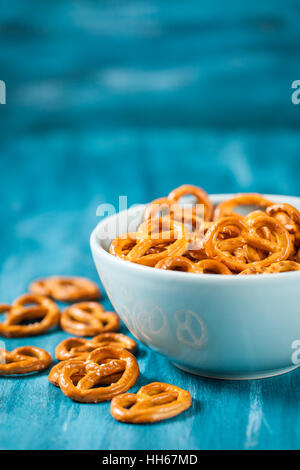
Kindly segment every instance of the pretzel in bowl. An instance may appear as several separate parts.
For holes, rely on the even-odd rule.
[[[101,296],[98,286],[90,280],[82,277],[66,277],[55,276],[44,279],[40,279],[32,282],[29,289],[33,293],[50,297],[58,301],[67,302],[74,302],[84,300],[98,300]]]
[[[224,201],[216,206],[214,216],[214,220],[217,220],[223,217],[231,216],[232,215],[236,215],[234,209],[239,206],[256,206],[260,207],[265,208],[273,204],[273,203],[259,194],[253,193],[248,194],[239,194],[232,198]]]
[[[51,300],[45,296],[34,294],[24,294],[24,295],[15,300],[11,306],[4,305],[0,305],[0,314],[6,312],[6,318],[4,322],[0,324],[0,336],[9,337],[22,337],[39,335],[44,333],[56,326],[59,322],[60,314],[57,305]],[[28,324],[21,324],[24,322],[33,322]]]
[[[212,220],[214,210],[213,209],[213,205],[208,195],[202,188],[192,185],[185,184],[173,190],[169,193],[168,198],[172,204],[178,204],[180,199],[184,196],[188,195],[192,195],[195,197],[197,205],[204,205],[204,221],[208,221]]]
[[[101,333],[114,331],[118,331],[120,328],[120,322],[118,316],[113,312],[107,312],[102,305],[96,302],[81,302],[72,305],[63,310],[60,321],[62,329],[71,334],[79,336],[94,336]]]
[[[191,405],[192,401],[190,393],[176,386],[158,382],[154,382],[142,387],[136,394],[127,393],[114,397],[111,402],[111,413],[114,418],[119,421],[129,423],[151,423],[173,417],[188,409]]]
[[[196,268],[195,263],[190,260],[189,259],[182,256],[171,256],[163,259],[158,262],[155,266],[155,268],[165,270],[173,270],[189,272],[195,272]]]
[[[289,232],[289,233],[297,235],[298,239],[300,232],[300,212],[294,207],[289,204],[282,203],[280,204],[275,204],[270,206],[266,209],[266,213],[270,216],[275,217],[278,221],[282,223]]]
[[[39,372],[45,370],[52,363],[52,359],[50,355],[44,350],[40,348],[31,346],[26,346],[17,348],[10,352],[4,349],[0,348],[0,375],[4,375],[27,374],[35,372]]]
[[[256,267],[249,268],[241,272],[240,275],[251,274],[277,273],[295,271],[299,271],[300,269],[300,263],[295,262],[290,260],[286,260],[274,263],[269,266],[265,267],[261,267],[255,268]]]
[[[289,234],[285,228],[273,218],[266,215],[261,215],[248,219],[247,224],[242,220],[240,216],[233,216],[223,217],[214,223],[205,236],[205,249],[208,257],[217,259],[225,264],[233,271],[238,272],[245,270],[253,265],[262,267],[267,266],[275,262],[287,259],[290,254],[292,249],[291,240]],[[245,245],[249,245],[257,249],[265,251],[267,255],[263,260],[247,263],[241,260],[231,252]],[[223,240],[218,237],[228,225],[233,226],[239,230],[239,236]],[[276,243],[268,240],[259,236],[257,230],[264,226],[268,227],[272,232],[276,238]]]
[[[137,343],[131,338],[123,334],[119,333],[107,332],[109,333],[103,333],[96,336],[90,340],[82,338],[69,338],[64,340],[56,347],[55,356],[58,360],[66,360],[74,358],[87,358],[90,352],[100,347],[109,347],[123,349],[125,349],[133,354],[137,348]]]
[[[103,348],[99,348],[90,353],[87,360],[72,359],[65,362],[61,367],[58,363],[58,384],[62,392],[67,396],[75,401],[89,403],[97,403],[110,400],[115,396],[125,392],[135,384],[139,374],[139,368],[136,359],[132,354],[125,350],[107,347]],[[103,384],[107,379],[109,383],[104,387]],[[115,374],[119,374],[119,378],[113,382],[118,376]],[[53,373],[51,379],[54,380]]]

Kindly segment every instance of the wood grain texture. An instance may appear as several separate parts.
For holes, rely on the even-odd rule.
[[[0,269],[0,302],[9,302],[24,292],[33,278],[55,274],[86,276],[98,281],[89,250],[89,234],[97,222],[96,209],[102,203],[118,204],[118,195],[128,195],[128,204],[145,202],[165,194],[182,183],[200,184],[209,192],[253,191],[299,195],[300,145],[299,124],[300,108],[290,103],[291,82],[299,77],[300,8],[297,1],[226,2],[214,0],[201,5],[195,0],[185,3],[165,0],[113,2],[11,0],[0,8],[0,78],[7,82],[7,105],[0,107]],[[0,378],[0,449],[296,449],[300,447],[300,370],[277,378],[248,382],[214,381],[185,374],[174,367],[164,358],[140,344],[138,359],[142,373],[133,391],[153,380],[172,383],[190,391],[193,398],[192,408],[174,419],[157,424],[136,426],[118,423],[109,415],[109,404],[86,405],[74,403],[48,382],[47,372],[25,378]],[[36,338],[4,340],[9,349],[28,344],[43,347],[53,355],[56,344],[68,335],[58,331]]]

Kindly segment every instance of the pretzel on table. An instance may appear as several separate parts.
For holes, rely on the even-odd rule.
[[[54,276],[43,279],[39,279],[31,283],[29,290],[33,293],[50,297],[58,301],[67,302],[71,302],[85,300],[97,300],[102,296],[98,287],[93,281],[86,278],[80,277],[68,277]]]
[[[63,310],[60,321],[62,329],[71,334],[79,336],[94,336],[101,333],[114,331],[118,331],[120,328],[120,322],[118,316],[113,312],[106,311],[102,305],[96,302],[81,302],[72,305]]]
[[[190,393],[176,386],[164,383],[154,382],[142,387],[136,394],[127,393],[114,397],[111,402],[111,413],[114,418],[119,421],[129,423],[151,423],[166,419],[171,418],[181,413],[189,408],[192,402]]]
[[[78,357],[82,358],[83,356],[87,357],[90,352],[100,347],[110,347],[124,349],[132,353],[136,352],[137,344],[132,338],[120,333],[108,332],[106,333],[102,333],[90,339],[78,338],[69,338],[64,340],[56,347],[55,356],[58,360],[65,360]]]
[[[134,385],[139,374],[139,368],[136,359],[132,354],[125,350],[114,348],[104,347],[92,351],[86,360],[72,359],[57,365],[57,379],[59,387],[64,394],[75,401],[90,403],[97,403],[110,400],[115,396],[125,392]],[[107,386],[102,386],[105,379],[110,382]],[[112,377],[114,381],[119,373],[120,374],[116,381],[111,382]],[[55,376],[52,375],[51,379],[55,382]]]
[[[35,372],[40,372],[46,369],[52,363],[52,359],[49,353],[42,349],[37,347],[31,346],[26,346],[17,348],[10,352],[4,349],[0,348],[0,375],[4,375],[27,374]]]
[[[6,318],[4,322],[0,324],[0,336],[9,337],[22,337],[38,335],[42,334],[54,327],[59,323],[60,313],[56,304],[50,299],[44,296],[35,294],[24,294],[13,302],[11,306],[4,305],[0,305],[0,314],[6,312]],[[25,321],[31,321],[33,322],[26,325],[21,323]]]

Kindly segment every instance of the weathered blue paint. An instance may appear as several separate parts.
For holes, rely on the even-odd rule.
[[[163,0],[111,2],[11,0],[0,7],[0,77],[7,85],[6,105],[0,105],[0,208],[1,212],[0,247],[1,273],[0,284],[1,302],[9,302],[25,291],[32,278],[52,274],[79,274],[98,280],[90,254],[89,235],[97,221],[96,208],[102,202],[117,204],[119,195],[128,195],[128,203],[144,202],[165,194],[172,188],[184,182],[199,184],[211,192],[260,191],[271,193],[299,195],[300,144],[299,127],[300,106],[291,104],[291,82],[300,78],[299,25],[300,10],[297,0],[248,2],[231,1],[187,2]],[[189,389],[193,397],[193,408],[175,419],[150,426],[134,426],[117,423],[109,414],[109,404],[87,405],[73,403],[48,382],[46,372],[36,376],[0,380],[0,449],[295,449],[300,447],[300,404],[299,371],[278,378],[249,382],[226,382],[198,378],[179,371],[157,354],[140,345],[139,359],[141,375],[135,388],[154,380],[163,380]],[[40,345],[53,354],[55,345],[67,335],[59,331],[37,338],[4,340],[9,349],[26,344]]]

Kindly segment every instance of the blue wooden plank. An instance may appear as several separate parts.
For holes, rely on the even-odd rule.
[[[7,82],[7,105],[0,107],[0,253],[1,267],[0,284],[1,302],[9,302],[26,290],[30,281],[36,277],[54,274],[79,274],[98,280],[89,250],[89,234],[99,219],[96,215],[97,206],[103,202],[117,205],[119,195],[127,195],[129,204],[147,201],[165,194],[184,182],[199,184],[210,192],[258,191],[271,193],[300,195],[299,178],[300,161],[299,108],[290,102],[291,81],[298,78],[299,50],[299,6],[296,0],[251,3],[215,0],[200,6],[198,0],[191,0],[187,7],[179,0],[169,0],[101,2],[70,1],[51,2],[11,0],[0,8],[0,78]],[[141,374],[133,391],[153,380],[163,380],[190,390],[193,397],[193,407],[175,419],[153,425],[134,426],[118,423],[109,414],[109,404],[86,405],[72,402],[48,382],[46,373],[24,378],[0,378],[0,449],[37,449],[296,449],[300,447],[299,421],[300,407],[299,371],[280,377],[260,381],[230,382],[210,380],[189,375],[177,370],[164,358],[140,345],[139,360]],[[40,345],[53,354],[56,344],[68,335],[57,331],[37,338],[4,340],[9,349],[26,344]],[[106,297],[103,305],[110,308]]]

